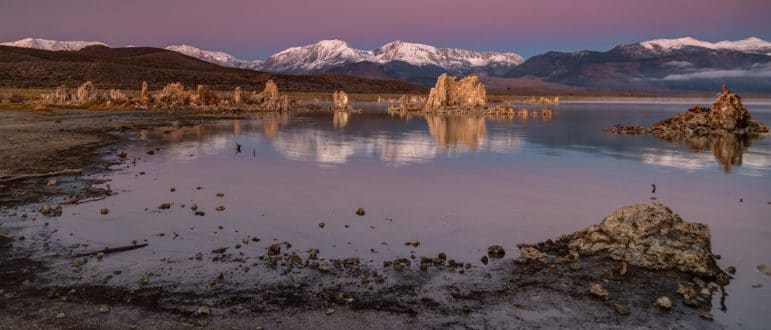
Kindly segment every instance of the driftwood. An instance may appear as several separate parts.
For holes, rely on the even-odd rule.
[[[7,182],[14,181],[31,178],[49,177],[52,176],[65,175],[80,174],[84,171],[81,169],[65,169],[63,170],[45,173],[22,174],[14,175],[9,175],[0,177],[0,182]]]
[[[95,201],[102,200],[106,198],[106,196],[91,196],[89,197],[75,198],[63,201],[57,204],[60,205],[74,205],[82,203],[90,202]]]
[[[95,251],[86,253],[75,254],[74,257],[83,257],[87,256],[96,255],[100,253],[108,254],[109,253],[128,251],[148,246],[148,244],[135,244],[137,245],[132,245],[119,247],[115,248],[106,248],[102,250]]]

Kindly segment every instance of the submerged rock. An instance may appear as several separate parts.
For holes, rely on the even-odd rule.
[[[446,74],[442,74],[438,78],[435,86],[430,91],[424,110],[429,111],[448,109],[468,109],[483,108],[486,103],[486,92],[485,88],[478,80],[477,75],[471,75],[459,80]]]
[[[711,238],[709,228],[703,224],[687,222],[663,204],[653,203],[634,205],[618,209],[605,218],[601,223],[570,235],[563,236],[554,242],[550,240],[545,243],[519,245],[521,252],[518,262],[536,261],[544,263],[553,262],[573,262],[583,256],[606,256],[612,259],[625,262],[630,265],[653,270],[675,270],[709,279],[722,278],[726,276],[717,265],[711,250]]]

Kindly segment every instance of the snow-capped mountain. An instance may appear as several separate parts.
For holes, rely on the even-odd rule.
[[[713,50],[724,50],[737,51],[745,53],[762,54],[771,55],[771,42],[766,41],[755,37],[734,41],[730,41],[726,40],[713,43],[696,39],[692,37],[685,37],[673,39],[658,39],[650,40],[628,45],[619,46],[618,48],[628,55],[640,57],[651,57],[668,55],[674,52],[681,51],[686,51],[690,49],[697,48]]]
[[[241,60],[230,54],[219,51],[207,51],[188,45],[182,44],[180,45],[173,45],[165,47],[165,49],[181,53],[208,62],[220,65],[222,66],[256,70],[259,69],[263,62],[259,60]]]
[[[371,52],[351,48],[345,41],[339,40],[323,40],[314,44],[301,47],[292,47],[277,53],[267,58],[260,69],[265,71],[287,73],[313,73],[322,71],[345,64],[371,60],[372,56]]]
[[[361,50],[350,47],[344,40],[324,40],[311,45],[289,48],[270,57],[265,61],[261,69],[267,71],[287,73],[311,73],[320,72],[347,64],[355,63],[364,61],[373,63],[384,64],[395,62],[401,62],[420,67],[433,66],[454,72],[464,72],[489,66],[516,66],[524,61],[520,55],[513,53],[479,52],[470,50],[449,48],[440,48],[429,45],[399,41],[391,42],[373,50]]]
[[[108,46],[104,43],[95,41],[61,41],[33,38],[25,38],[20,40],[0,43],[0,45],[48,50],[55,51],[72,51],[81,49],[88,46],[97,45]]]

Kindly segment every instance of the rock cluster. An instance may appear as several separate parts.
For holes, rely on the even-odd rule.
[[[649,131],[658,137],[668,139],[680,136],[698,136],[728,134],[746,134],[755,135],[769,132],[768,126],[751,118],[750,112],[742,105],[741,98],[730,90],[724,85],[722,92],[717,95],[717,99],[709,109],[698,105],[685,112],[654,124]]]
[[[553,105],[557,105],[560,103],[560,99],[558,96],[552,97],[541,97],[537,98],[533,96],[530,97],[523,100],[523,103],[528,104],[536,104]]]
[[[351,110],[352,108],[350,101],[347,95],[344,91],[335,91],[333,94],[333,110]]]
[[[631,265],[653,270],[675,270],[710,279],[725,277],[724,273],[717,265],[711,250],[711,240],[709,228],[703,224],[686,222],[669,208],[661,204],[641,204],[620,208],[609,215],[599,224],[573,234],[562,237],[555,242],[550,241],[534,245],[519,245],[521,251],[520,262],[532,261],[547,262],[572,262],[583,256],[606,256],[612,259],[625,262]]]
[[[477,75],[471,75],[459,80],[446,74],[443,74],[438,77],[435,87],[431,89],[425,105],[425,110],[430,111],[456,109],[468,109],[483,108],[486,103],[486,91],[484,87],[478,80]]]

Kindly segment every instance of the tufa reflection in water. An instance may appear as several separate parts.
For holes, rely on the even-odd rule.
[[[434,114],[430,113],[424,115],[430,133],[434,138],[438,145],[445,147],[458,145],[467,147],[471,150],[477,150],[483,142],[486,133],[485,120],[484,116],[445,114]]]
[[[697,136],[678,136],[662,138],[667,141],[687,145],[692,151],[702,152],[710,148],[716,160],[721,166],[724,173],[730,173],[732,166],[741,166],[744,154],[751,145],[753,140],[759,139],[759,137],[753,137],[746,134],[733,134],[728,133],[724,134]]]

